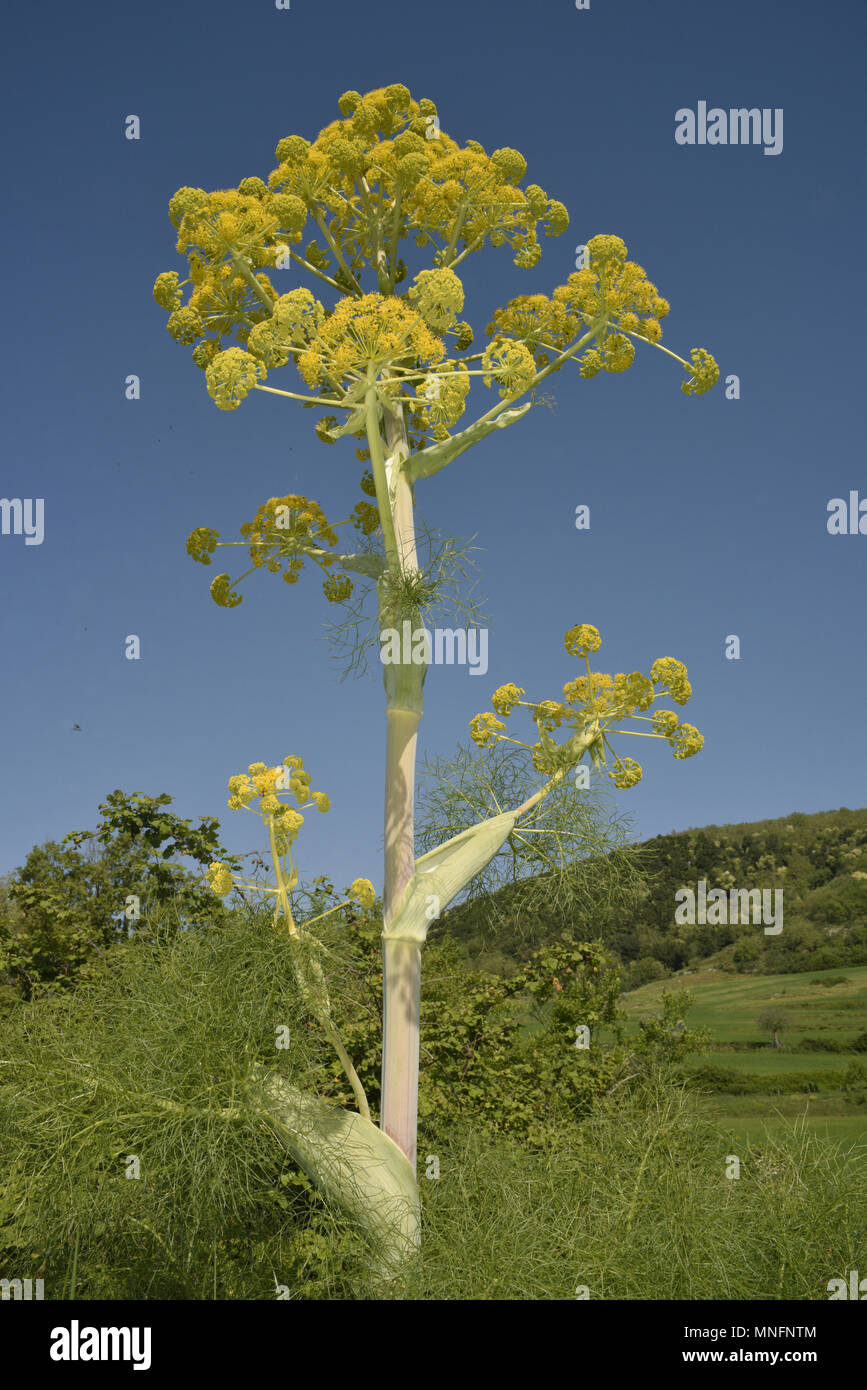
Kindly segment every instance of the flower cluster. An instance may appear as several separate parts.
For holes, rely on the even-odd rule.
[[[325,547],[336,547],[338,537],[317,502],[300,495],[288,495],[270,499],[258,509],[254,520],[240,526],[240,534],[248,542],[252,569],[263,568],[282,575],[285,583],[297,583],[306,557],[310,558],[324,571],[337,562],[338,556]],[[225,544],[213,528],[202,527],[194,529],[187,541],[187,553],[202,564],[210,564],[212,555],[218,546]],[[233,589],[229,574],[219,574],[211,583],[211,596],[219,606],[236,607],[243,599]],[[332,601],[343,601],[352,591],[352,581],[347,577],[326,575],[323,584],[324,595]]]
[[[505,730],[506,725],[493,714],[489,712],[482,712],[474,717],[470,724],[471,736],[478,746],[483,747],[489,746],[498,739],[499,731]]]
[[[231,777],[228,784],[230,795],[228,804],[231,809],[249,808],[252,802],[258,799],[258,813],[273,832],[277,851],[282,857],[296,839],[305,818],[300,811],[280,800],[279,792],[288,790],[300,808],[314,807],[323,813],[328,811],[330,805],[327,794],[310,790],[310,775],[304,768],[303,761],[299,756],[291,755],[285,758],[282,766],[270,767],[260,762],[250,764],[248,772]]]
[[[434,332],[439,333],[454,326],[464,305],[464,290],[460,278],[449,268],[420,271],[405,297]]]
[[[295,352],[308,346],[324,324],[326,316],[323,306],[306,288],[301,287],[276,299],[270,317],[256,324],[250,331],[247,343],[248,350],[267,367],[284,366]]]
[[[618,236],[596,235],[587,244],[588,263],[548,297],[543,294],[516,297],[504,308],[497,310],[486,332],[493,340],[508,334],[531,352],[537,369],[545,367],[593,324],[599,324],[595,346],[588,347],[578,360],[582,377],[590,378],[602,371],[618,373],[628,369],[635,357],[634,338],[657,344],[663,335],[660,320],[668,314],[670,306],[649,279],[641,266],[627,259],[627,246]],[[699,394],[710,389],[718,378],[718,368],[712,356],[703,349],[693,349],[691,363],[680,359],[691,377],[681,388],[688,394]]]
[[[371,881],[366,879],[359,878],[354,880],[350,886],[349,892],[352,897],[357,899],[362,908],[367,909],[373,907],[376,899],[376,895],[375,890]]]
[[[505,146],[490,153],[475,139],[461,146],[442,130],[434,102],[413,99],[407,86],[394,83],[366,94],[348,90],[339,100],[341,115],[313,141],[290,135],[276,145],[277,165],[267,179],[244,178],[237,188],[213,192],[184,186],[170,200],[169,217],[178,234],[177,248],[189,261],[189,280],[167,271],[157,276],[153,298],[167,311],[169,332],[190,347],[218,409],[234,410],[270,371],[292,362],[314,395],[300,398],[348,411],[342,423],[332,414],[319,421],[317,435],[330,444],[342,433],[364,434],[363,390],[372,373],[381,403],[404,402],[410,451],[445,440],[463,414],[473,374],[510,402],[529,390],[539,372],[591,331],[582,355],[569,353],[584,377],[625,371],[632,363],[638,339],[658,344],[669,306],[617,236],[597,235],[587,245],[588,263],[551,293],[515,297],[488,325],[489,344],[470,371],[446,355],[442,335],[448,334],[460,353],[472,346],[473,329],[460,320],[465,291],[455,267],[486,244],[511,246],[516,266],[533,267],[540,257],[539,228],[554,237],[570,222],[565,208],[534,183],[522,186],[528,168],[521,152]],[[287,255],[343,297],[327,308],[306,288],[279,295],[265,272]],[[707,392],[719,376],[711,354],[694,348],[682,389],[688,394]],[[411,236],[419,247],[436,244],[432,268],[419,271],[401,296],[396,287],[408,276],[400,245]],[[307,222],[313,222],[318,234],[300,249]],[[346,590],[344,581],[327,584],[328,597]],[[374,529],[372,516],[363,511],[355,524]],[[376,293],[366,293],[365,275],[375,274]]]
[[[584,624],[575,626],[565,634],[564,642],[566,649],[569,654],[582,657],[597,651],[601,645],[601,637],[597,628],[592,625]]]
[[[694,726],[680,723],[674,711],[658,709],[651,717],[644,713],[658,699],[668,695],[675,703],[686,704],[692,692],[684,664],[668,656],[653,662],[650,678],[637,671],[612,675],[591,670],[589,656],[602,645],[598,629],[587,623],[570,628],[563,639],[567,652],[584,660],[586,672],[563,685],[563,701],[547,700],[536,703],[522,699],[524,689],[511,682],[498,688],[491,699],[495,713],[484,712],[475,716],[470,725],[471,737],[482,748],[504,738],[531,750],[533,766],[542,774],[562,776],[588,752],[597,768],[607,767],[606,750],[614,754],[607,735],[625,719],[649,722],[653,731],[639,736],[665,738],[679,760],[693,755],[701,749],[704,739]],[[528,709],[537,729],[538,741],[532,745],[507,737],[505,720],[521,705]],[[614,756],[609,775],[618,788],[629,788],[642,779],[641,765],[633,759]],[[559,745],[550,735],[562,726],[569,732]],[[637,730],[617,729],[618,734],[637,734]]]
[[[393,229],[386,270],[380,273],[390,288],[402,278],[403,264],[397,254],[400,242],[411,234],[420,247],[435,239],[443,248],[436,259],[443,268],[488,240],[494,245],[511,245],[517,266],[532,266],[539,260],[538,224],[550,235],[560,235],[568,225],[567,210],[536,185],[518,187],[526,172],[526,161],[518,151],[504,147],[489,155],[478,141],[470,140],[462,148],[440,128],[436,105],[428,99],[414,100],[404,84],[394,84],[363,94],[346,91],[338,102],[343,118],[328,125],[312,143],[293,135],[279,142],[276,153],[279,164],[267,180],[271,191],[288,193],[302,200],[322,228],[327,214],[330,239],[346,249],[341,265],[331,245],[331,257],[317,248],[320,268],[329,268],[336,277],[350,275],[357,281],[365,264],[377,264],[383,227]]]
[[[506,400],[521,393],[533,382],[537,369],[532,354],[523,343],[503,338],[496,338],[487,348],[482,357],[483,381],[489,388],[495,380],[500,388],[499,395]]]
[[[703,349],[692,349],[690,364],[685,364],[691,374],[689,380],[681,384],[681,388],[684,394],[691,395],[703,394],[710,390],[716,382],[719,376],[719,368],[710,353]]]
[[[159,274],[154,286],[154,300],[169,312],[168,330],[178,341],[199,344],[193,358],[204,368],[220,349],[223,337],[234,335],[239,343],[245,343],[251,327],[268,314],[269,303],[278,297],[266,275],[253,272],[275,265],[291,246],[299,242],[308,213],[303,201],[291,195],[272,192],[260,178],[247,178],[235,189],[211,192],[191,187],[180,188],[169,202],[169,219],[178,232],[177,250],[188,257],[192,289],[188,303],[184,306],[181,284],[175,271]]]
[[[230,893],[234,885],[234,881],[232,873],[228,866],[219,861],[215,861],[210,863],[206,876],[209,885],[217,897],[225,897]]]
[[[229,777],[229,809],[250,809],[252,803],[258,800],[258,813],[268,829],[273,849],[279,859],[288,854],[305,820],[300,811],[312,807],[323,813],[330,811],[330,800],[325,792],[311,790],[310,777],[300,756],[288,755],[281,765],[270,767],[261,762],[250,763],[247,772]],[[230,868],[218,860],[210,864],[206,877],[209,885],[217,896],[224,897],[231,891],[235,881]],[[364,909],[374,906],[376,895],[372,882],[358,877],[349,888],[350,899],[357,900]],[[294,797],[298,809],[279,799],[284,791]],[[285,883],[287,887],[293,887],[298,877],[294,872]],[[276,863],[278,881],[282,876],[279,863]],[[251,887],[260,887],[256,884],[247,884]]]
[[[237,344],[246,345],[252,327],[269,317],[277,293],[265,273],[253,274],[247,262],[240,263],[232,259],[223,264],[210,265],[196,253],[190,255],[190,279],[181,283],[176,272],[164,272],[157,277],[153,292],[155,301],[169,312],[167,330],[176,340],[185,344],[195,344],[192,356],[198,366],[204,370],[221,350],[224,337],[234,338]],[[183,304],[183,285],[192,285],[188,303]]]
[[[208,393],[221,410],[235,410],[257,383],[267,375],[264,363],[241,348],[232,347],[216,355],[206,368],[206,381]]]
[[[450,363],[442,370],[428,375],[416,387],[416,398],[410,404],[409,426],[421,436],[429,434],[436,440],[447,438],[449,431],[463,415],[471,383],[469,373],[462,363]]]
[[[514,706],[520,703],[520,698],[525,692],[523,688],[518,687],[513,683],[509,683],[498,688],[493,694],[491,703],[496,712],[508,717],[511,713]]]
[[[339,390],[364,378],[371,367],[378,373],[404,358],[427,366],[442,360],[445,354],[443,341],[433,333],[418,311],[399,299],[375,293],[356,298],[348,297],[341,299],[320,330],[297,359],[298,371],[310,387],[328,387]]]

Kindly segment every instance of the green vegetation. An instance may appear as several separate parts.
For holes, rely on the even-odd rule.
[[[462,912],[492,907],[483,897],[444,918],[431,932],[422,1000],[419,1168],[424,1242],[398,1281],[382,1282],[374,1240],[316,1190],[286,1147],[278,1116],[261,1103],[260,1068],[342,1107],[353,1104],[347,1077],[308,1008],[292,966],[290,940],[273,929],[269,910],[211,902],[211,921],[188,916],[179,932],[155,895],[144,901],[140,920],[106,938],[90,966],[57,970],[29,999],[9,972],[0,1065],[0,1265],[21,1277],[45,1278],[48,1298],[268,1299],[285,1289],[296,1299],[571,1298],[584,1286],[593,1298],[825,1298],[827,1281],[855,1265],[867,1231],[865,1120],[867,1116],[867,966],[846,959],[825,970],[750,975],[703,962],[621,993],[632,968],[607,943],[582,932],[580,883],[571,894],[578,928],[570,933],[547,908],[542,880],[530,886],[538,915],[523,933],[506,919],[504,941],[459,930]],[[324,879],[291,895],[298,924],[318,918],[328,986],[375,1117],[380,1112],[381,906],[351,903]],[[26,862],[41,865],[48,901],[76,911],[81,879],[56,855],[33,852]],[[8,887],[0,902],[0,934],[21,928],[21,907]],[[120,798],[115,807],[163,817],[160,799]],[[769,1010],[787,1016],[778,1047],[759,1021]],[[136,863],[155,859],[134,833],[126,851]],[[730,1153],[742,1160],[740,1180],[725,1178]],[[575,1048],[580,1025],[590,1027],[590,1048]],[[589,881],[597,891],[606,873],[594,862]],[[170,827],[141,818],[151,838]],[[617,874],[632,896],[632,874]]]
[[[749,975],[847,970],[850,965],[867,965],[867,810],[843,810],[806,815],[798,812],[776,820],[691,830],[655,838],[631,848],[632,859],[639,879],[632,896],[591,906],[572,904],[567,921],[554,898],[529,907],[507,887],[498,894],[495,905],[470,901],[449,913],[448,924],[471,958],[495,950],[504,958],[518,957],[569,927],[605,941],[626,967],[626,985],[636,988],[685,968],[697,969],[700,964]],[[779,935],[766,935],[760,924],[684,925],[675,923],[676,891],[704,880],[708,888],[782,890],[785,922]],[[490,926],[496,920],[496,938]]]
[[[423,1246],[396,1281],[378,1276],[373,1244],[317,1191],[279,1144],[280,1123],[261,1102],[256,1078],[261,1065],[306,1089],[349,1102],[348,1083],[295,982],[290,939],[272,929],[269,912],[237,911],[223,930],[117,944],[102,978],[10,1010],[0,1061],[0,1264],[22,1277],[43,1277],[48,1298],[268,1299],[284,1293],[299,1299],[573,1299],[583,1287],[596,1299],[823,1298],[828,1280],[849,1268],[864,1239],[863,1183],[853,1164],[800,1123],[739,1152],[744,1169],[738,1182],[725,1177],[731,1138],[673,1073],[700,1041],[683,1023],[684,997],[641,1001],[643,1028],[618,1020],[616,970],[601,946],[576,941],[542,949],[508,981],[465,970],[454,942],[430,941],[430,987],[423,997],[420,1158]],[[361,1073],[375,1104],[377,1071],[375,1000],[379,968],[376,913],[351,906],[333,915],[326,934],[329,991],[351,1023]],[[596,1044],[584,1052],[571,1046],[575,1017],[599,1019]],[[308,913],[332,895],[321,882],[307,900]]]
[[[798,975],[742,977],[715,970],[680,975],[677,980],[651,984],[626,995],[622,1001],[629,1019],[627,1035],[656,1013],[663,995],[675,985],[688,987],[692,1002],[690,1022],[710,1032],[711,1048],[685,1058],[684,1075],[703,1096],[706,1113],[738,1136],[756,1139],[767,1134],[783,1135],[797,1118],[810,1132],[844,1142],[846,1151],[861,1162],[867,1162],[867,967],[855,966],[842,978],[838,972],[808,972]],[[758,1023],[763,1012],[784,1008],[789,1021],[781,1046],[777,1049]]]
[[[166,793],[154,798],[115,790],[99,808],[102,818],[94,831],[71,832],[58,845],[56,841],[33,848],[22,867],[0,880],[0,1009],[20,998],[30,1000],[101,974],[106,967],[106,951],[135,932],[165,935],[193,926],[217,925],[225,915],[200,877],[182,862],[184,858],[202,868],[221,851],[216,818],[202,818],[198,827],[167,810],[173,798]]]

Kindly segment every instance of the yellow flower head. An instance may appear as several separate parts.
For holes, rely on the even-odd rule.
[[[194,530],[188,538],[186,548],[189,555],[198,562],[204,564],[210,564],[212,555],[216,548],[219,541],[219,534],[215,529],[202,527]]]
[[[492,697],[492,705],[497,713],[507,717],[511,714],[513,707],[520,702],[520,698],[525,692],[523,688],[519,688],[513,683],[509,683],[497,688]]]
[[[153,297],[159,306],[171,312],[180,308],[182,301],[182,293],[180,287],[178,272],[173,271],[160,274],[156,280],[153,291]]]
[[[687,724],[682,724],[675,729],[668,741],[675,751],[673,756],[677,759],[682,759],[690,757],[700,751],[704,741],[703,737],[694,726]]]
[[[228,803],[230,808],[239,809],[248,806],[256,794],[256,788],[247,775],[242,774],[233,776],[229,779],[228,788],[231,794]]]
[[[258,382],[266,376],[266,369],[262,362],[239,347],[232,347],[216,355],[206,369],[206,381],[208,392],[221,410],[235,410]]]
[[[350,887],[350,892],[351,896],[357,899],[362,907],[366,909],[373,907],[376,899],[376,894],[372,882],[366,879],[359,878],[353,881]]]
[[[684,704],[688,701],[692,693],[692,689],[687,677],[687,668],[683,663],[673,658],[667,657],[655,660],[651,669],[651,677],[655,684],[660,684],[675,703]]]
[[[612,705],[625,715],[648,709],[654,700],[654,684],[638,671],[628,674],[615,674],[613,686]]]
[[[655,733],[663,735],[667,737],[677,728],[678,722],[678,716],[673,711],[663,710],[659,710],[654,713],[652,720],[653,728]]]
[[[719,377],[719,368],[713,357],[705,349],[692,349],[690,365],[691,375],[689,379],[681,384],[682,391],[688,395],[696,395],[705,393],[711,389]]]
[[[576,656],[584,656],[590,653],[594,653],[601,647],[601,637],[597,628],[588,624],[575,626],[567,632],[564,639],[567,652]]]
[[[210,586],[210,593],[212,598],[217,605],[229,608],[239,605],[242,601],[242,596],[232,589],[230,575],[223,573],[215,577]]]
[[[616,760],[613,765],[613,770],[608,774],[618,788],[627,789],[635,785],[642,777],[643,771],[640,765],[634,760],[630,758]]]
[[[431,374],[415,385],[415,399],[411,404],[413,428],[421,435],[430,430],[435,439],[447,438],[449,429],[455,425],[464,412],[471,381],[468,371],[463,363],[448,363],[444,369]]]
[[[523,343],[498,337],[489,345],[482,357],[481,366],[484,372],[483,381],[489,388],[495,380],[500,388],[499,394],[505,400],[526,390],[534,378],[537,368],[533,356]]]
[[[538,728],[549,732],[561,726],[564,716],[572,713],[555,701],[547,700],[541,702],[534,707],[532,717]]]
[[[506,729],[506,725],[493,714],[489,712],[484,712],[475,716],[470,723],[471,738],[479,747],[486,747],[496,740],[498,731]]]
[[[233,887],[233,878],[230,869],[224,864],[218,861],[214,861],[209,866],[206,875],[207,880],[213,892],[219,897],[224,897],[230,893]]]
[[[338,301],[334,311],[305,351],[298,357],[297,366],[302,377],[310,387],[328,386],[338,390],[354,373],[365,372],[371,367],[380,372],[401,358],[414,358],[426,366],[441,361],[445,354],[443,342],[432,333],[419,313],[401,300],[376,293],[356,298],[348,296]]]
[[[407,300],[420,314],[430,328],[438,333],[454,326],[464,305],[464,290],[460,278],[449,268],[420,271],[406,295]]]
[[[341,602],[345,600],[351,595],[353,588],[351,580],[345,575],[339,576],[329,576],[323,581],[322,586],[325,597],[331,602]],[[376,518],[378,524],[378,512]]]
[[[288,845],[294,842],[304,822],[304,816],[295,809],[281,804],[277,818],[279,830],[279,836]]]

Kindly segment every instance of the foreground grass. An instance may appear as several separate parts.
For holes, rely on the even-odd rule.
[[[285,941],[252,921],[241,929],[180,940],[166,949],[129,950],[102,985],[19,1011],[10,1018],[0,1053],[0,1264],[6,1277],[44,1277],[47,1299],[270,1299],[280,1290],[300,1299],[525,1300],[619,1299],[826,1299],[828,1280],[867,1264],[867,1199],[861,1174],[801,1122],[787,1123],[774,1135],[733,1150],[731,1129],[711,1121],[699,1100],[659,1073],[633,1094],[617,1091],[591,1118],[547,1131],[536,1147],[486,1134],[472,1116],[440,1113],[421,1128],[419,1168],[424,1220],[423,1254],[399,1279],[385,1285],[372,1276],[370,1251],[349,1224],[314,1193],[246,1095],[250,1061],[274,1062],[274,1026],[289,1026],[293,1045],[279,1059],[291,1081],[315,1091],[332,1063],[290,992]],[[726,1176],[731,1152],[742,1160],[739,1178]],[[130,1154],[140,1157],[140,1178],[126,1177]]]

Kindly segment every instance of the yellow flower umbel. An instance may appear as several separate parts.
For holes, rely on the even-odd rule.
[[[229,867],[218,861],[210,863],[206,876],[209,885],[218,897],[226,897],[235,884]]]
[[[264,886],[254,881],[237,879],[238,886],[273,895],[275,899],[274,926],[283,919],[290,938],[300,946],[302,933],[295,921],[289,894],[298,884],[298,872],[293,860],[292,847],[304,823],[303,811],[311,807],[326,814],[331,806],[325,792],[310,790],[310,776],[300,755],[288,755],[280,766],[269,766],[262,762],[250,763],[247,772],[231,776],[228,784],[230,809],[249,809],[262,820],[268,835],[277,886]],[[331,1016],[331,1006],[324,973],[317,955],[318,943],[308,929],[316,922],[354,901],[366,909],[373,907],[376,897],[373,885],[368,879],[356,879],[351,885],[348,898],[302,925],[305,942],[311,949],[296,953],[294,960],[296,978],[300,991],[337,1052],[353,1090],[361,1116],[370,1119],[369,1108],[363,1088]],[[230,892],[236,881],[226,865],[216,861],[209,866],[207,880],[214,893],[222,897]],[[280,798],[285,793],[297,803],[293,806]]]
[[[530,351],[535,368],[544,368],[586,328],[592,328],[595,341],[577,358],[582,378],[592,378],[600,372],[618,373],[630,368],[635,356],[635,341],[655,345],[679,362],[690,376],[681,386],[686,395],[701,394],[711,389],[719,377],[718,365],[705,349],[693,349],[689,362],[661,345],[661,321],[671,309],[639,264],[628,260],[626,245],[618,236],[596,235],[586,245],[587,263],[547,297],[543,294],[518,297],[496,312],[487,332],[495,341],[507,335]]]
[[[524,689],[510,683],[499,688],[491,698],[495,714],[484,712],[475,716],[470,724],[471,736],[480,748],[502,739],[530,750],[535,770],[552,777],[551,787],[577,765],[587,751],[597,769],[607,767],[606,750],[613,755],[610,777],[618,788],[629,788],[642,779],[642,767],[634,759],[615,756],[608,737],[618,725],[616,734],[666,739],[678,760],[692,756],[702,748],[703,737],[693,725],[681,724],[672,710],[657,710],[651,717],[643,713],[664,696],[684,705],[693,693],[684,664],[668,656],[654,661],[649,679],[639,672],[612,675],[591,671],[589,656],[600,648],[601,637],[596,627],[586,624],[574,627],[565,634],[566,652],[583,659],[586,672],[563,685],[563,701],[547,700],[536,703],[521,699]],[[537,728],[539,739],[532,745],[506,735],[504,722],[519,705],[528,709]],[[618,727],[624,722],[632,720],[651,722],[652,733]],[[572,732],[559,744],[550,735],[561,726]]]
[[[329,600],[338,601],[349,596],[354,585],[347,575],[334,576],[329,573],[330,567],[346,558],[332,552],[338,538],[318,503],[302,495],[291,494],[270,499],[258,508],[253,521],[242,524],[239,530],[244,542],[224,542],[213,528],[201,527],[194,530],[187,539],[187,553],[198,562],[208,566],[218,546],[247,544],[252,565],[233,582],[227,573],[216,576],[211,585],[211,596],[219,606],[234,607],[242,602],[242,597],[231,586],[259,569],[281,574],[287,584],[297,583],[306,560],[311,560],[324,573],[323,590]],[[373,508],[375,524],[367,533],[378,524],[378,512]]]
[[[366,909],[373,907],[376,897],[375,891],[372,883],[366,879],[355,879],[350,887],[350,892],[359,902],[362,907]]]

